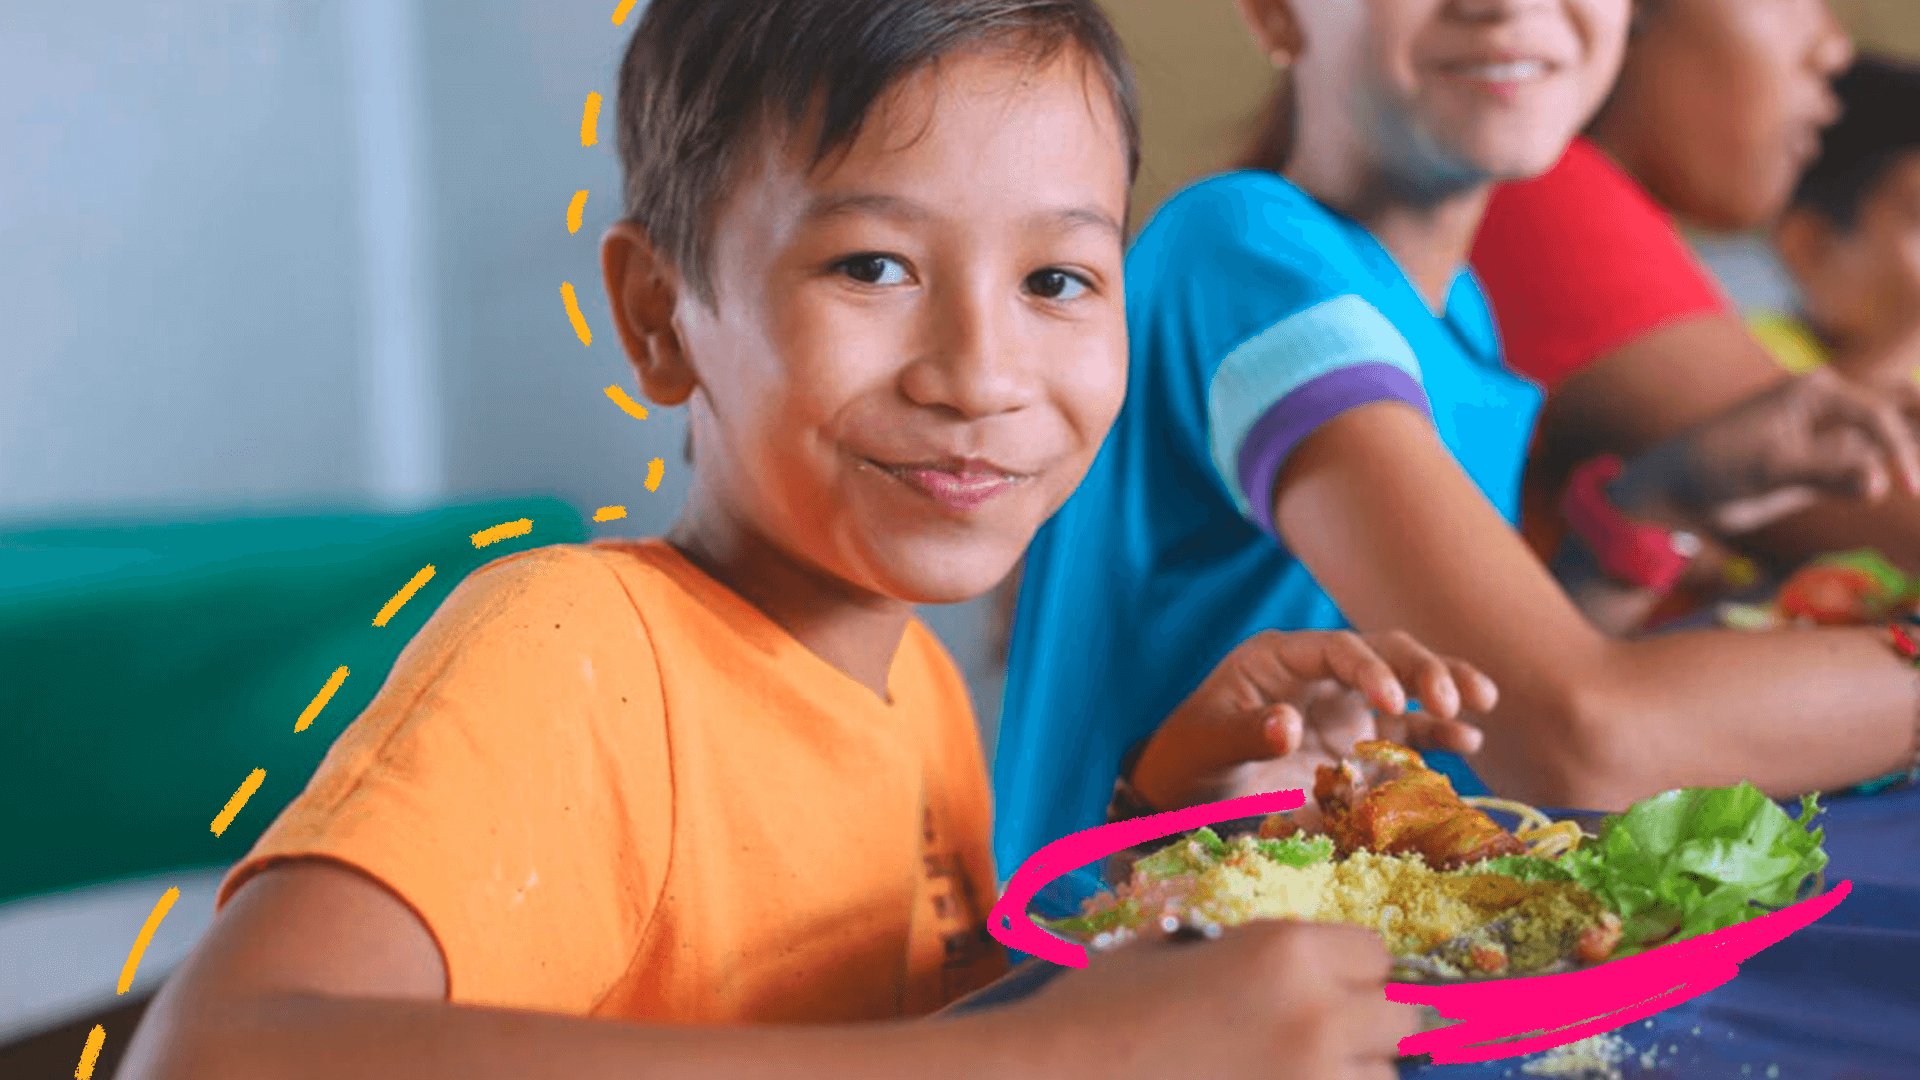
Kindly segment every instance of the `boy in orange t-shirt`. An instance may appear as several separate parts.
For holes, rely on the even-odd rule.
[[[931,1023],[917,1020],[1002,973],[1005,954],[983,929],[994,895],[987,780],[962,679],[912,607],[978,597],[999,580],[1089,467],[1126,386],[1121,243],[1138,130],[1130,80],[1114,36],[1092,0],[652,0],[622,63],[618,111],[629,215],[602,242],[603,271],[621,339],[645,393],[660,406],[689,404],[696,470],[684,514],[665,539],[542,549],[492,563],[459,586],[403,654],[377,697],[226,883],[216,927],[156,1000],[128,1056],[125,1077],[761,1077],[1129,1077],[1196,1075],[1386,1076],[1412,1010],[1383,1000],[1387,952],[1368,931],[1342,926],[1260,923],[1193,947],[1139,944],[1100,957],[1018,1006]],[[1455,715],[1494,703],[1486,677],[1397,635],[1267,634],[1236,649],[1161,729],[1155,790],[1185,806],[1235,790],[1296,787],[1315,765],[1371,733],[1470,751],[1479,735]]]

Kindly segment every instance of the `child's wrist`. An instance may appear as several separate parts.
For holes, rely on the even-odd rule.
[[[1134,775],[1152,739],[1148,737],[1137,742],[1122,756],[1107,811],[1107,819],[1109,823],[1153,815],[1161,811],[1139,791],[1134,781]]]
[[[1910,612],[1890,620],[1886,630],[1888,639],[1895,653],[1910,667],[1920,669],[1920,616]],[[1906,762],[1905,781],[1908,785],[1920,785],[1920,701],[1917,701],[1910,753]]]

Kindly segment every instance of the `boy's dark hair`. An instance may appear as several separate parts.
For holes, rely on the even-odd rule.
[[[1889,169],[1910,153],[1920,152],[1920,65],[1877,56],[1864,56],[1834,83],[1845,110],[1840,120],[1823,134],[1821,153],[1799,180],[1791,202],[1794,206],[1816,211],[1842,230],[1856,227],[1861,211]]]
[[[875,104],[898,80],[957,51],[987,44],[1023,47],[1037,65],[1074,46],[1101,69],[1124,130],[1131,178],[1138,171],[1139,116],[1133,77],[1119,39],[1094,0],[651,0],[623,58],[618,85],[618,138],[625,185],[625,213],[671,259],[704,302],[714,300],[706,253],[715,206],[726,196],[746,144],[769,129],[776,133],[803,132],[809,120],[819,123],[813,165],[854,140]]]

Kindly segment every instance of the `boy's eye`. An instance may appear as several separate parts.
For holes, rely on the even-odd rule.
[[[875,254],[862,254],[842,260],[837,267],[846,275],[863,284],[883,286],[903,284],[907,279],[905,266],[900,260],[890,256]]]
[[[1090,288],[1085,279],[1068,271],[1056,269],[1044,269],[1027,277],[1026,286],[1036,295],[1048,300],[1073,300]]]

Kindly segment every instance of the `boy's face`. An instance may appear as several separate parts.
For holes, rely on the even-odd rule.
[[[1797,177],[1818,152],[1821,129],[1834,120],[1838,106],[1829,81],[1849,64],[1853,46],[1824,0],[1664,0],[1649,10],[1642,33],[1631,44],[1616,100],[1603,122],[1603,141],[1627,159],[1631,170],[1665,206],[1709,228],[1746,230],[1775,217],[1788,199]]]
[[[746,164],[711,233],[712,309],[663,270],[652,293],[628,282],[621,327],[648,394],[668,405],[690,394],[696,470],[687,519],[740,537],[867,594],[917,604],[963,601],[988,591],[1009,572],[1036,530],[1078,484],[1119,410],[1126,382],[1122,228],[1129,190],[1123,134],[1095,67],[1070,50],[1041,68],[1000,53],[962,54],[904,80],[879,103],[853,145],[809,171],[806,139],[771,140],[761,160]]]
[[[1822,330],[1844,344],[1875,345],[1896,341],[1920,322],[1920,152],[1912,152],[1887,170],[1861,205],[1859,216],[1852,229],[1840,230],[1820,216],[1798,208],[1790,212],[1780,226],[1781,252],[1801,291],[1808,317]]]

